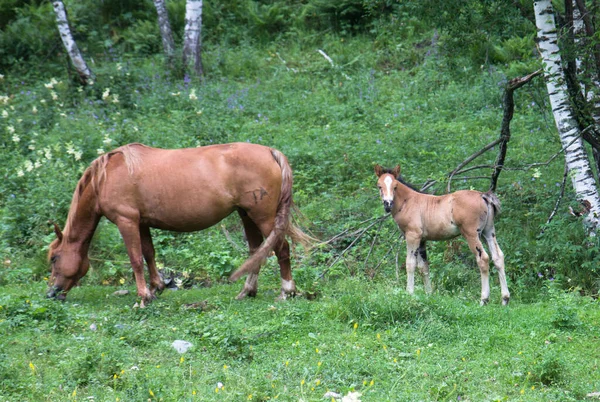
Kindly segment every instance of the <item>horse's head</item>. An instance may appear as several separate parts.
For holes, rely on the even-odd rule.
[[[62,300],[66,298],[67,293],[87,272],[89,268],[89,260],[86,253],[80,244],[67,242],[58,226],[54,223],[54,227],[57,238],[50,244],[48,258],[51,264],[51,272],[47,297]]]
[[[397,178],[400,172],[400,166],[398,165],[392,169],[385,169],[379,165],[375,165],[375,173],[378,178],[377,184],[383,204],[384,208],[387,213],[391,212],[393,208],[395,191],[398,183]]]

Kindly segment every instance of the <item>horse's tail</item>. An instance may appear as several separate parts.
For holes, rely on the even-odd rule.
[[[286,234],[289,235],[294,242],[298,242],[308,247],[312,242],[312,238],[304,233],[296,226],[291,221],[291,209],[293,205],[292,193],[293,179],[292,170],[286,157],[279,151],[271,148],[271,154],[281,169],[282,182],[281,187],[281,192],[279,200],[273,229],[258,249],[230,276],[230,280],[234,281],[238,279],[242,276],[249,273],[258,273],[260,267],[271,251],[276,247],[278,243],[284,239]]]
[[[485,193],[482,193],[482,197],[488,206],[491,206],[493,210],[493,214],[492,219],[501,214],[501,205],[500,201],[496,195],[496,194],[490,191],[489,191]]]

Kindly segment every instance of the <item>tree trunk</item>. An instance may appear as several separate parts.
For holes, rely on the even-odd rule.
[[[578,125],[571,109],[558,43],[556,25],[551,0],[534,1],[534,9],[536,20],[537,32],[540,53],[543,59],[548,92],[553,113],[562,145],[564,149],[567,166],[577,198],[589,213],[587,213],[584,222],[591,235],[595,235],[599,224],[600,212],[600,199],[597,186],[593,175]]]
[[[203,68],[201,58],[201,37],[202,15],[202,0],[187,0],[186,5],[185,27],[183,53],[183,62],[185,70],[193,73],[198,76],[203,75]]]
[[[168,64],[171,65],[173,60],[173,56],[175,51],[175,46],[172,33],[167,11],[164,0],[154,0],[154,4],[156,8],[158,17],[158,22],[162,40],[163,48]]]
[[[77,71],[78,72],[80,81],[85,85],[92,77],[92,73],[82,56],[72,35],[68,20],[67,13],[62,0],[53,0],[52,4],[54,8],[56,16],[57,26],[63,43],[72,63]]]

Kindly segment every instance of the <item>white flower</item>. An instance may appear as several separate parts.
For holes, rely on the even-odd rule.
[[[115,94],[114,93],[112,102],[115,103],[119,103],[118,96],[119,95]]]
[[[45,104],[46,102],[46,100],[45,99],[41,99],[40,102],[40,103]]]
[[[74,154],[75,152],[75,150],[73,144],[70,142],[69,141],[66,145],[66,153],[70,155]]]
[[[105,153],[105,152],[102,148],[98,148],[96,151],[98,155],[101,155]]]
[[[106,88],[103,93],[102,95],[102,99],[105,100],[110,96],[110,89],[108,88]]]
[[[32,113],[35,114],[37,114],[38,110],[36,106],[34,105],[32,109]]]
[[[36,168],[42,167],[40,166],[42,165],[40,161],[36,161],[34,165],[35,169]]]
[[[2,116],[3,118],[7,118],[9,115],[7,111],[5,110],[2,111]]]
[[[9,97],[4,95],[0,95],[0,101],[4,104],[8,104],[8,102],[10,99]]]
[[[45,83],[44,86],[48,89],[53,89],[54,87],[53,83],[49,82],[51,83]]]
[[[33,151],[34,149],[35,151],[35,146],[34,144],[30,144],[28,147],[28,149]]]
[[[189,96],[189,99],[192,100],[197,100],[198,98],[196,94],[196,90],[195,89],[191,89]]]
[[[199,110],[195,113],[199,116],[203,114],[203,110]]]
[[[541,177],[541,173],[539,168],[535,168],[533,174],[531,175],[535,178],[539,178]]]
[[[134,126],[133,129],[135,132],[138,132],[139,130],[137,126]]]
[[[180,94],[180,92],[173,93],[172,91],[171,95],[174,96],[179,96]]]
[[[17,176],[19,177],[23,177],[24,175],[24,173],[22,169],[18,169],[17,172]]]
[[[18,135],[14,134],[12,137],[13,142],[18,143],[20,142],[20,137]]]
[[[110,145],[112,143],[112,139],[109,138],[107,134],[104,138],[103,143],[106,145]]]
[[[93,80],[89,80],[88,83],[88,85],[92,86],[94,83],[94,81]]]
[[[45,149],[44,147],[44,157],[48,160],[50,160],[52,158],[52,154],[51,149],[50,147],[46,147]]]
[[[82,155],[82,151],[78,150],[74,152],[74,157],[76,161],[79,161],[80,160]]]
[[[9,126],[7,126],[7,130],[10,134],[14,134],[15,132],[15,130],[13,126],[11,125]]]
[[[24,164],[25,168],[26,171],[28,172],[32,171],[34,167],[32,162],[30,160],[26,160]]]
[[[3,80],[4,79],[4,75],[2,74],[0,74],[0,80]]]
[[[53,100],[57,100],[58,98],[58,96],[55,91],[51,91],[50,93]]]
[[[122,70],[122,66],[121,63],[117,63],[117,71],[118,71]]]

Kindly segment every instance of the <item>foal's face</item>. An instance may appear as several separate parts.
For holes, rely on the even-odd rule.
[[[63,245],[61,240],[57,239],[50,245],[50,250],[48,255],[51,266],[51,274],[49,282],[49,288],[47,293],[47,297],[62,300],[66,298],[67,293],[87,272],[89,268],[89,260],[87,256],[82,256],[78,247],[70,245]]]
[[[378,177],[377,186],[378,187],[385,211],[388,213],[392,211],[394,202],[394,196],[396,188],[398,183],[396,179],[400,171],[400,165],[396,166],[394,169],[390,170],[383,169],[380,165],[375,165],[375,172]]]

